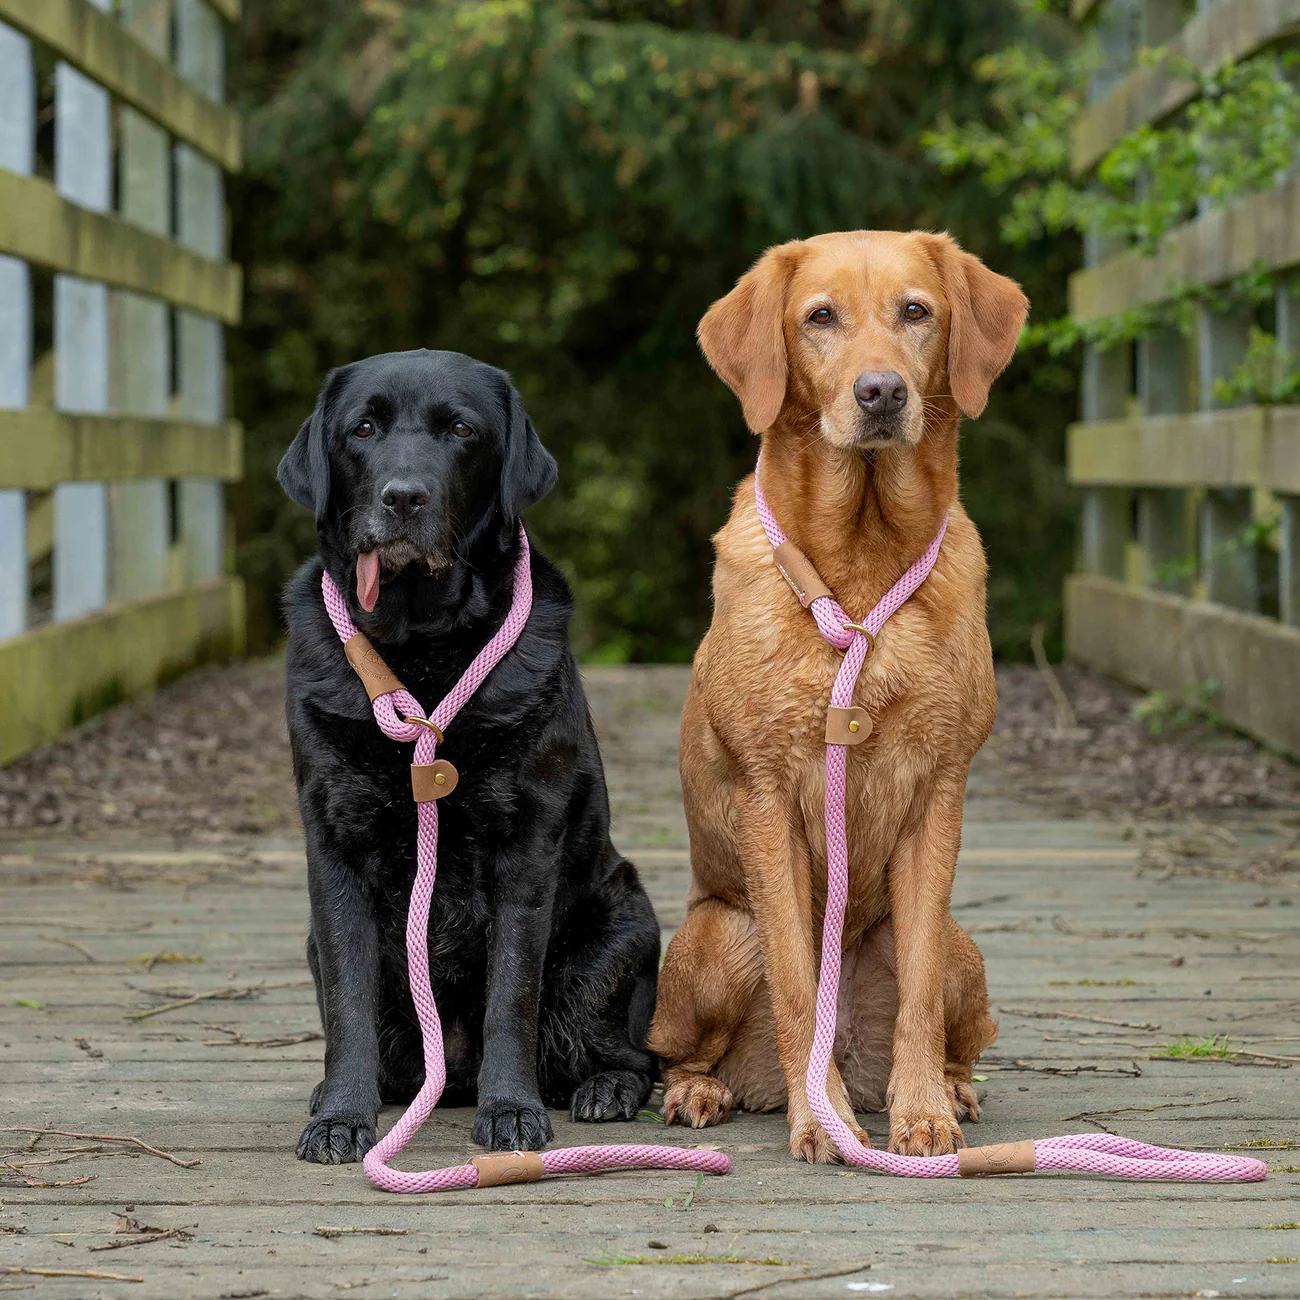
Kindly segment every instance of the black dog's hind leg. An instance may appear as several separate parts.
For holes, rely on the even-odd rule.
[[[499,852],[493,869],[495,901],[489,932],[487,1001],[483,1023],[483,1056],[478,1079],[478,1104],[473,1129],[474,1140],[492,1150],[539,1149],[552,1139],[552,1128],[539,1089],[537,1063],[539,999],[551,921],[555,879],[554,848],[547,852],[538,833],[526,849]]]
[[[656,996],[660,946],[658,923],[633,865],[621,860],[595,898],[566,920],[569,945],[557,944],[565,953],[549,973],[546,1020],[543,1031],[542,1066],[549,1096],[568,1106],[574,1121],[632,1120],[649,1097],[657,1072],[657,1061],[645,1045]]]
[[[315,844],[309,831],[308,846],[312,921],[308,952],[325,1034],[325,1077],[312,1094],[311,1109],[314,1118],[302,1132],[297,1147],[298,1158],[319,1163],[344,1163],[359,1160],[374,1144],[379,1102],[378,1087],[379,1052],[375,1024],[375,1008],[379,958],[376,921],[352,870]]]

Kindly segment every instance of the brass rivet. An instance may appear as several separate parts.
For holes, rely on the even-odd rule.
[[[858,720],[853,720],[848,723],[848,729],[850,733],[857,733],[860,729],[860,724]]]
[[[444,773],[440,772],[434,775],[434,783],[440,786],[446,784],[446,778]]]

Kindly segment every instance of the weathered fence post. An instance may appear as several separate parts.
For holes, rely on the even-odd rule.
[[[23,176],[31,173],[34,153],[36,95],[30,42],[13,30],[0,25],[0,166]],[[21,409],[28,405],[32,359],[32,298],[30,270],[23,260],[0,254],[0,408]],[[0,491],[0,639],[16,636],[27,627],[29,582],[25,491],[11,488]]]
[[[240,166],[240,122],[224,105],[224,20],[237,18],[240,0],[0,0],[0,763],[120,697],[149,688],[200,659],[239,651],[243,638],[243,586],[226,572],[224,484],[241,475],[241,431],[225,418],[223,329],[239,320],[239,269],[228,264],[223,172]],[[54,185],[33,172],[36,45],[54,69]],[[33,356],[33,272],[53,277],[53,405],[30,381],[50,368],[50,358]],[[49,572],[49,609],[32,585]]]
[[[1070,656],[1143,687],[1175,690],[1217,680],[1216,713],[1267,741],[1300,755],[1300,542],[1300,405],[1277,405],[1276,395],[1241,368],[1252,342],[1253,307],[1217,305],[1238,280],[1263,268],[1282,277],[1275,298],[1278,344],[1283,356],[1300,344],[1296,284],[1300,271],[1300,176],[1294,168],[1268,188],[1222,205],[1206,200],[1152,250],[1108,245],[1094,234],[1085,239],[1085,267],[1070,279],[1070,314],[1083,325],[1142,318],[1141,311],[1173,304],[1184,292],[1205,289],[1190,339],[1165,324],[1148,327],[1134,343],[1135,375],[1125,374],[1127,349],[1084,350],[1082,420],[1068,431],[1069,474],[1083,494],[1079,571],[1066,581],[1066,647]],[[1108,65],[1094,78],[1072,141],[1072,168],[1084,184],[1110,149],[1130,131],[1176,117],[1198,92],[1196,81],[1178,75],[1177,66],[1137,62],[1136,42],[1169,41],[1170,53],[1212,72],[1226,57],[1244,60],[1290,35],[1291,8],[1236,0],[1201,5],[1189,18],[1178,0],[1144,0],[1135,29],[1132,0],[1072,0],[1073,15],[1097,25]],[[1272,606],[1272,593],[1263,591],[1261,556],[1277,539],[1277,618],[1260,616]],[[1242,399],[1258,386],[1257,405]]]

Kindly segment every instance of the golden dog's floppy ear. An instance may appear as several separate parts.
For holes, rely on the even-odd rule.
[[[700,346],[713,369],[741,400],[745,421],[753,432],[762,433],[774,423],[784,403],[787,378],[787,361],[783,324],[787,286],[801,247],[799,240],[771,248],[738,282],[732,291],[714,303],[702,319],[697,331]]]
[[[1016,282],[988,269],[979,258],[962,250],[947,234],[929,237],[950,306],[948,368],[950,391],[963,415],[977,418],[985,408],[992,383],[1010,361],[1029,310],[1029,301]]]

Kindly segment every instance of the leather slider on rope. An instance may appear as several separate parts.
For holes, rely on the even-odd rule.
[[[344,642],[343,649],[348,662],[360,678],[372,705],[378,697],[405,689],[402,682],[396,677],[364,633],[357,632]]]
[[[788,540],[773,548],[774,561],[778,570],[805,609],[815,600],[822,597],[830,597],[832,593],[810,561],[796,545]]]

